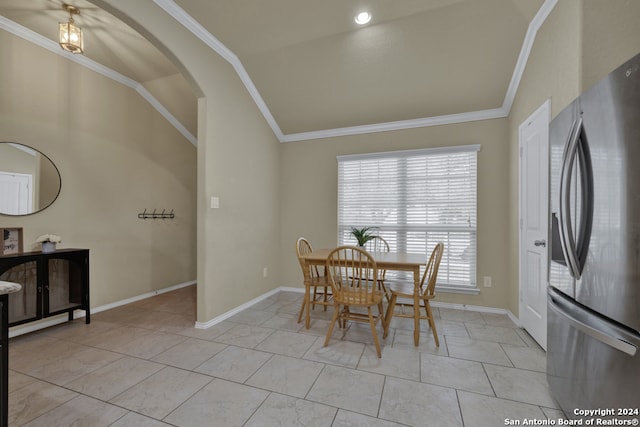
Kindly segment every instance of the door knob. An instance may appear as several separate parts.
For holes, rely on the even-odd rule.
[[[544,240],[535,240],[534,243],[535,246],[540,246],[545,247],[546,245],[546,241]]]

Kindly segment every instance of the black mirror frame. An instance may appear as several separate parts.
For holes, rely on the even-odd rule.
[[[57,173],[59,182],[58,191],[52,199],[46,206],[42,207],[36,211],[25,214],[11,214],[0,212],[0,216],[13,217],[22,217],[32,215],[39,213],[43,211],[49,207],[56,201],[60,194],[62,189],[62,177],[60,171],[55,163],[51,159],[51,158],[38,149],[25,144],[12,141],[0,141],[0,144],[6,143],[20,145],[28,148],[37,152],[49,161]]]

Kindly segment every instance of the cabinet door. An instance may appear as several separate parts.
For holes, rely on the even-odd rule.
[[[66,255],[62,254],[58,256],[50,256],[47,260],[47,282],[45,286],[46,294],[44,301],[44,312],[45,316],[69,310],[75,308],[79,308],[83,306],[83,293],[82,287],[84,271],[84,264],[83,259],[71,254]]]
[[[9,370],[8,360],[9,356],[8,346],[9,342],[8,331],[8,294],[0,295],[0,377],[0,426],[8,426],[8,400],[9,389],[8,384],[9,380],[8,376]]]
[[[37,262],[35,258],[30,258],[32,259],[12,262],[7,261],[7,264],[2,266],[0,280],[18,283],[23,287],[20,291],[9,295],[9,324],[10,326],[41,318],[42,314],[41,306],[42,290],[38,282],[38,273]]]

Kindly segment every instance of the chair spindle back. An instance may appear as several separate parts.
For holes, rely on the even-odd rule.
[[[378,270],[375,261],[367,251],[353,246],[340,246],[329,253],[327,260],[327,267],[335,299],[339,301],[344,301],[348,306],[348,302],[354,305],[371,303],[374,299],[374,295],[379,293],[376,286]]]
[[[421,281],[421,286],[423,293],[431,297],[435,295],[435,289],[439,267],[444,249],[443,243],[439,242],[434,248],[431,254]]]

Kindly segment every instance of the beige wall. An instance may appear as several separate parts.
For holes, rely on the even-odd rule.
[[[509,282],[513,284],[508,307],[514,314],[518,312],[518,126],[547,99],[551,99],[551,117],[555,116],[583,91],[591,86],[619,65],[640,51],[640,28],[637,24],[640,17],[640,2],[619,0],[607,2],[596,0],[561,0],[556,6],[537,34],[509,119],[509,176],[511,184],[509,191],[509,255]]]
[[[618,66],[640,52],[640,2],[636,0],[616,0],[612,1],[592,0],[582,0],[583,7],[582,14],[583,21],[582,32],[582,53],[583,57],[582,66],[582,89],[586,90]]]
[[[280,217],[279,155],[280,145],[230,64],[206,46],[150,0],[102,0],[93,2],[118,16],[146,35],[150,35],[160,43],[158,47],[180,61],[179,69],[187,69],[191,76],[187,80],[196,82],[203,97],[199,102],[198,118],[197,183],[197,207],[198,321],[206,322],[280,285],[279,259]],[[220,209],[210,209],[210,196],[220,197]],[[269,272],[268,277],[263,279],[263,270],[266,266]]]
[[[610,8],[595,0],[564,0],[558,3],[538,34],[509,119],[294,143],[279,146],[229,65],[147,1],[106,0],[99,2],[120,10],[161,42],[190,72],[205,96],[200,102],[198,164],[198,244],[199,320],[205,321],[278,285],[300,286],[300,274],[293,247],[296,238],[304,234],[317,246],[331,246],[336,242],[336,155],[448,145],[480,143],[483,147],[479,155],[478,236],[478,279],[490,274],[494,280],[493,288],[482,288],[479,296],[444,294],[438,300],[507,308],[517,314],[518,306],[518,187],[517,129],[520,123],[548,98],[552,101],[553,116],[582,91],[582,62],[600,64],[601,68],[594,75],[606,74],[609,62],[622,61],[623,53],[601,62],[601,54],[622,33],[628,50],[633,50],[635,30],[633,18],[625,15],[633,2],[620,0]],[[601,34],[583,35],[582,23],[590,27],[603,18]],[[213,211],[207,207],[212,194],[220,197],[221,208]],[[267,280],[261,278],[262,267],[268,267],[272,273]],[[250,257],[243,262],[233,255],[247,252]],[[281,248],[279,254],[271,249],[278,240]],[[624,23],[623,28],[615,28],[620,18]]]
[[[91,306],[96,307],[196,279],[195,211],[196,207],[196,148],[186,140],[135,91],[6,32],[0,32],[0,67],[3,78],[0,82],[0,140],[20,142],[42,151],[58,166],[62,179],[62,188],[58,200],[44,212],[22,217],[0,216],[1,227],[24,227],[24,250],[38,249],[34,242],[39,234],[52,233],[63,237],[60,247],[90,248]],[[140,220],[136,215],[146,208],[175,209],[176,220]]]
[[[61,170],[64,188],[59,200],[44,213],[22,218],[2,218],[2,226],[24,226],[26,244],[42,233],[61,233],[66,245],[92,248],[92,305],[101,305],[194,278],[197,258],[198,320],[203,323],[280,285],[301,287],[301,274],[293,251],[296,238],[304,234],[318,247],[336,244],[337,155],[452,145],[481,144],[478,166],[478,251],[477,280],[481,285],[483,276],[493,276],[493,288],[481,288],[480,296],[440,294],[437,300],[518,310],[518,187],[517,129],[521,122],[550,97],[554,116],[587,86],[640,48],[634,17],[638,16],[638,2],[618,0],[612,7],[596,0],[561,0],[538,33],[509,119],[504,119],[284,144],[279,144],[231,66],[149,0],[95,0],[99,4],[159,41],[161,49],[177,59],[203,95],[198,106],[197,179],[195,170],[196,156],[193,148],[134,92],[7,34],[0,34],[0,65],[9,77],[0,82],[0,129],[6,134],[0,139],[21,141],[48,154]],[[176,208],[176,221],[140,223],[135,214],[146,207]],[[220,197],[220,209],[209,209],[210,196]],[[70,113],[71,102],[79,104],[78,115]],[[265,266],[270,271],[267,278],[261,277]],[[38,62],[28,59],[37,50]],[[197,212],[197,234],[194,225]]]
[[[509,118],[508,173],[510,185],[509,192],[508,244],[510,249],[507,261],[509,268],[508,280],[511,285],[508,309],[518,316],[519,272],[519,210],[518,203],[519,187],[518,128],[536,109],[548,99],[551,99],[551,115],[554,116],[573,100],[580,92],[579,82],[580,62],[580,11],[579,0],[563,0],[558,3],[538,32],[521,81]]]
[[[317,246],[330,246],[336,242],[336,202],[337,170],[335,155],[445,145],[450,140],[457,141],[463,136],[473,135],[481,140],[465,143],[483,143],[483,150],[479,155],[478,236],[478,283],[485,274],[494,276],[494,288],[481,288],[480,296],[440,295],[437,300],[506,308],[518,314],[518,214],[518,126],[547,99],[551,99],[552,118],[585,89],[640,50],[640,27],[636,24],[640,13],[640,2],[628,1],[603,2],[599,0],[561,0],[556,6],[538,32],[509,117],[504,123],[507,142],[494,136],[494,144],[506,150],[491,158],[485,149],[487,145],[485,136],[475,128],[484,128],[484,122],[450,126],[286,144],[283,148],[282,202],[283,220],[282,246],[283,284],[299,285],[301,273],[293,255],[295,238],[303,234]],[[483,169],[492,179],[483,183]]]
[[[191,91],[189,84],[181,74],[177,74],[169,76],[158,78],[154,80],[144,82],[143,85],[163,106],[171,106],[171,112],[176,118],[187,130],[195,136],[197,132],[197,102],[194,102],[192,97],[187,97],[180,95]]]
[[[452,125],[317,140],[284,144],[281,149],[282,155],[281,187],[282,195],[282,247],[280,256],[283,270],[282,285],[301,287],[302,275],[295,254],[295,240],[301,236],[308,238],[314,247],[331,247],[337,244],[337,155],[459,145],[480,144],[482,149],[478,154],[478,245],[477,279],[480,284],[483,276],[492,276],[494,285],[490,288],[480,288],[480,295],[438,294],[438,301],[503,308],[507,306],[509,288],[507,280],[507,266],[505,261],[508,256],[506,223],[508,206],[507,119],[499,119]]]

